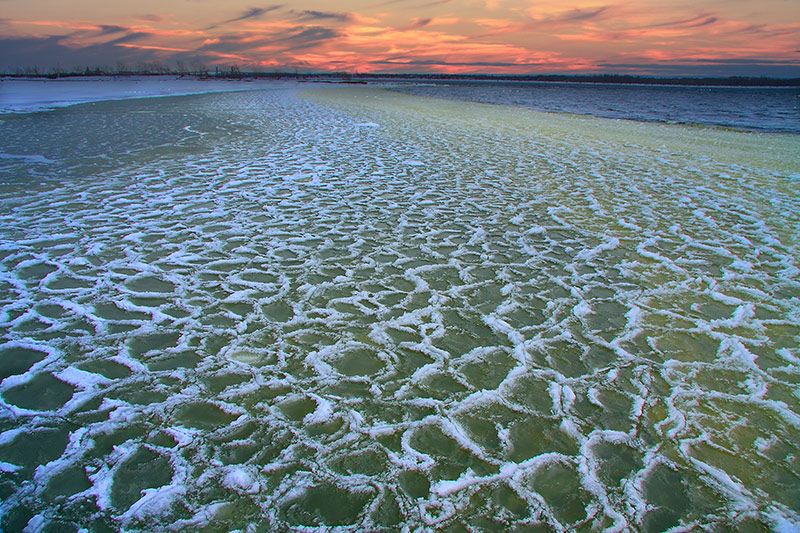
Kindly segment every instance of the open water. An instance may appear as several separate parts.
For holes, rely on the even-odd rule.
[[[374,88],[276,88],[258,91],[90,103],[47,112],[2,117],[0,128],[0,523],[4,531],[148,530],[459,531],[796,530],[800,525],[800,136],[611,120],[415,96]]]
[[[800,134],[800,87],[729,87],[636,85],[589,83],[510,82],[451,80],[446,82],[411,83],[391,86],[393,90],[417,95],[524,107],[541,111],[571,113],[609,118],[641,121],[708,125],[745,130]]]

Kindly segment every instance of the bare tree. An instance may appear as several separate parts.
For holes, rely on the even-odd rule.
[[[199,61],[194,61],[191,66],[191,69],[194,74],[201,77],[207,77],[209,72],[207,66]]]

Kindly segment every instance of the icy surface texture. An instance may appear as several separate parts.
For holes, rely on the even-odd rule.
[[[799,400],[800,328],[798,138],[550,115],[506,107],[435,101],[372,89],[281,90],[91,104],[39,115],[7,117],[0,126],[6,158],[0,170],[0,508],[3,530],[281,530],[328,526],[331,530],[560,531],[693,529],[790,530],[800,521]]]
[[[171,75],[139,77],[132,76],[118,77],[89,77],[46,79],[4,78],[0,84],[0,113],[23,113],[35,111],[41,111],[83,103],[99,101],[218,92],[245,90],[251,90],[258,86],[263,86],[264,82],[233,80],[203,79]],[[269,84],[274,85],[275,81],[270,80]]]

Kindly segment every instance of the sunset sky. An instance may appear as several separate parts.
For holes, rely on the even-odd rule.
[[[142,0],[59,2],[51,0],[0,0],[0,72],[36,65],[41,72],[79,67],[130,65],[146,62],[227,67],[234,64],[245,70],[525,74],[548,73],[613,73],[655,75],[759,76],[800,77],[800,8],[796,0],[700,0],[692,1],[644,0],[640,1],[578,0],[574,2],[501,0],[342,0],[338,2],[311,0],[260,5],[251,0],[222,2],[207,0]]]

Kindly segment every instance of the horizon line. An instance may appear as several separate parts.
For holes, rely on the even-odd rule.
[[[770,81],[779,82],[783,86],[800,86],[800,76],[790,77],[739,75],[724,76],[702,75],[679,75],[663,76],[650,74],[598,73],[567,74],[557,73],[519,74],[467,73],[394,72],[300,71],[263,70],[245,71],[234,67],[216,71],[212,73],[207,71],[180,71],[166,68],[156,71],[141,70],[107,71],[100,67],[88,68],[82,71],[69,71],[41,73],[37,71],[15,72],[0,72],[1,78],[22,78],[49,79],[89,77],[175,76],[184,77],[234,79],[287,77],[292,78],[311,77],[349,79],[362,77],[369,78],[381,78],[454,79],[484,79],[532,81],[575,81],[594,82],[602,80],[613,83],[657,82],[661,83],[694,81],[711,83],[716,82],[742,82],[759,85]]]

